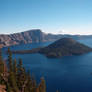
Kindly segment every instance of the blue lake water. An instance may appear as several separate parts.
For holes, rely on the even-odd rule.
[[[31,71],[35,76],[39,83],[40,78],[44,76],[45,80],[46,80],[47,88],[47,92],[56,92],[57,88],[60,92],[92,92],[92,53],[87,53],[89,54],[86,54],[78,56],[69,56],[56,59],[50,59],[44,56],[45,55],[37,54],[29,54],[17,55],[13,55],[14,58],[22,58],[24,66],[27,68],[25,69],[30,69]],[[19,50],[30,49],[43,46],[46,46],[52,42],[47,42],[49,43],[39,43],[23,45],[13,46],[10,48],[13,50]],[[80,42],[85,44],[91,47],[92,47],[92,39],[87,39],[85,40],[79,40]],[[7,49],[8,48],[3,48],[3,52],[5,52]],[[4,53],[4,58],[6,58],[6,56]]]

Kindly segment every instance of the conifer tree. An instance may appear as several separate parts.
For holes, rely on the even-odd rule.
[[[22,59],[19,59],[19,62],[17,68],[18,66],[18,76],[17,74],[18,86],[21,91],[24,84],[26,79],[25,67],[24,69],[22,62]]]
[[[41,83],[39,85],[39,92],[46,92],[46,86],[44,78],[41,78]]]
[[[35,77],[32,75],[32,79],[31,77],[32,83],[32,88],[31,86],[32,90],[30,91],[35,92],[36,92],[37,85]]]
[[[26,74],[27,84],[26,84],[25,92],[26,92],[26,91],[31,92],[32,88],[32,81],[29,69]]]
[[[13,72],[13,66],[12,57],[12,53],[9,47],[8,50],[8,66],[9,72]]]
[[[17,73],[18,71],[17,67],[17,63],[16,59],[14,59],[13,66],[13,71],[16,77],[17,77]]]
[[[9,47],[8,50],[8,68],[9,72],[8,81],[11,88],[12,88],[14,92],[18,92],[18,86],[17,88],[16,78],[15,74],[13,70],[13,64],[12,53]]]
[[[0,49],[0,74],[4,73],[4,64],[1,51]]]
[[[32,87],[35,88],[36,88],[37,84],[34,76],[32,76]]]
[[[8,77],[8,81],[10,86],[14,92],[18,92],[18,89],[15,76],[13,72],[10,72]]]
[[[6,76],[3,78],[2,78],[4,81],[4,85],[6,85],[6,91],[9,92],[46,92],[46,87],[44,78],[41,78],[41,82],[37,88],[37,86],[35,78],[32,76],[32,78],[29,71],[27,72],[26,73],[24,66],[23,68],[22,59],[19,59],[18,65],[16,59],[13,60],[12,57],[12,53],[10,49],[8,47],[8,70],[6,74],[8,76]],[[0,73],[2,73],[4,72],[4,64],[1,53],[0,54],[0,70],[1,68]],[[0,78],[0,82],[1,80],[2,75]],[[0,83],[1,85],[1,81]]]
[[[4,64],[1,51],[0,49],[0,84],[3,84],[4,82],[2,76],[4,73]]]
[[[8,92],[12,92],[13,91],[12,88],[11,88],[9,83],[7,83],[6,86],[6,91]]]

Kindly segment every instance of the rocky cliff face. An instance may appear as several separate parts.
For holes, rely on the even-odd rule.
[[[0,48],[7,46],[16,45],[20,44],[35,43],[44,42],[51,41],[55,41],[61,38],[66,37],[70,37],[74,39],[79,39],[92,38],[91,34],[90,36],[86,36],[74,35],[61,35],[47,34],[43,32],[39,29],[35,29],[33,30],[26,31],[24,32],[18,33],[7,35],[0,35]]]
[[[44,42],[48,41],[52,41],[56,40],[60,38],[60,36],[56,36],[51,34],[47,34],[43,33],[40,29],[34,29],[36,30],[31,30],[24,32],[18,33],[7,35],[0,35],[0,49],[2,47],[14,45],[21,44],[34,43]]]

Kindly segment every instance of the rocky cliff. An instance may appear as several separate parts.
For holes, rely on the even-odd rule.
[[[90,36],[85,36],[81,35],[83,36],[77,35],[59,35],[61,34],[57,35],[51,34],[47,34],[43,32],[39,29],[34,29],[32,30],[31,30],[19,33],[12,34],[8,35],[3,35],[5,34],[0,35],[0,48],[7,46],[16,45],[21,44],[34,43],[45,42],[50,41],[54,41],[64,37],[70,37],[74,39],[81,39],[88,38],[92,38],[91,34]]]
[[[8,46],[21,44],[34,43],[44,42],[48,41],[52,41],[56,40],[60,38],[60,36],[49,34],[44,33],[39,29],[34,29],[36,30],[31,30],[19,33],[12,34],[8,35],[0,35],[0,48],[3,47]]]

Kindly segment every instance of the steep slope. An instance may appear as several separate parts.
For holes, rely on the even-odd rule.
[[[5,47],[3,46],[8,46],[20,44],[34,43],[43,42],[50,41],[54,41],[60,38],[61,36],[54,35],[50,34],[47,34],[43,32],[39,29],[36,29],[27,31],[19,33],[18,33],[7,35],[0,35],[0,46]]]
[[[26,32],[17,33],[6,35],[2,34],[1,36],[0,34],[0,47],[3,47],[8,46],[21,44],[34,43],[44,42],[51,41],[55,41],[61,38],[68,37],[70,37],[74,39],[81,39],[92,38],[92,35],[84,36],[86,35],[70,35],[56,34],[58,35],[51,34],[47,34],[43,32],[39,29],[32,29],[34,30],[24,31]]]
[[[40,49],[39,53],[44,54],[48,57],[56,57],[67,56],[74,55],[78,55],[90,52],[91,50],[92,52],[92,48],[89,47],[76,41],[71,38],[63,38],[61,39],[56,41],[50,45],[44,48]]]

